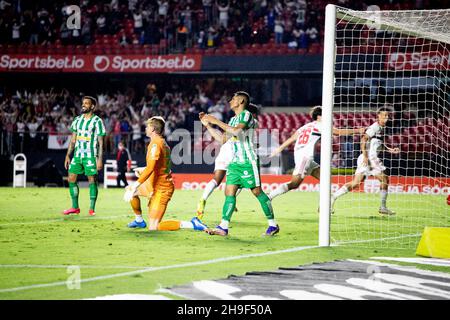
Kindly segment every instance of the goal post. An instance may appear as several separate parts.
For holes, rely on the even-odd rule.
[[[320,179],[319,220],[319,246],[330,246],[330,206],[331,184],[332,131],[332,118],[334,98],[334,76],[335,54],[335,41],[336,7],[331,4],[326,5],[325,26],[325,38],[324,49],[323,72],[322,103],[322,121],[323,131],[321,139],[321,154],[320,158],[321,166]]]
[[[424,227],[450,227],[450,208],[445,201],[450,189],[450,9],[432,10],[382,11],[375,6],[370,6],[367,11],[355,11],[330,4],[326,6],[325,18],[322,103],[322,123],[319,232],[319,246],[344,243],[361,244],[365,246],[412,248],[416,246]],[[342,188],[352,182],[358,167],[362,135],[332,137],[332,128],[367,128],[378,120],[377,110],[382,107],[389,107],[389,120],[383,130],[382,145],[388,147],[379,153],[381,173],[370,166],[359,185]],[[338,196],[331,215],[331,198],[333,194]],[[381,214],[386,205],[391,211],[395,211],[395,215]],[[394,148],[399,148],[399,153],[394,152]]]

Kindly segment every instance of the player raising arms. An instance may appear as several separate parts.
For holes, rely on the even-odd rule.
[[[200,220],[203,218],[206,202],[209,197],[212,193],[222,182],[226,174],[228,167],[232,160],[234,155],[234,142],[238,140],[236,137],[232,137],[220,146],[220,150],[215,160],[214,176],[212,180],[208,182],[201,198],[199,201],[197,208],[197,216]],[[247,110],[251,112],[255,120],[259,111],[258,107],[254,104],[250,103]],[[206,121],[204,124],[209,132],[213,135],[215,134],[214,129],[210,126],[206,125]],[[242,189],[241,188],[236,192],[236,196],[240,193]],[[222,143],[221,139],[219,142]],[[237,208],[234,209],[237,211]]]
[[[311,109],[310,114],[313,121],[301,127],[269,156],[273,157],[279,153],[295,141],[294,154],[295,168],[290,182],[282,184],[276,189],[269,194],[269,198],[272,199],[289,191],[298,188],[306,176],[310,175],[319,180],[320,180],[320,167],[314,160],[314,151],[316,143],[321,139],[322,125],[321,119],[322,115],[322,110],[321,106],[317,106]],[[333,128],[333,134],[338,135],[350,135],[364,132],[365,128],[353,129],[341,129]]]
[[[386,133],[385,132],[387,122],[388,122],[391,110],[388,106],[383,106],[377,112],[377,121],[368,128],[361,140],[361,153],[357,160],[357,169],[354,177],[352,181],[344,185],[331,196],[331,207],[333,208],[335,201],[340,197],[357,187],[369,176],[373,176],[381,182],[380,190],[381,198],[381,205],[378,212],[383,215],[395,215],[395,212],[387,208],[386,204],[388,192],[389,178],[384,172],[386,168],[378,156],[379,151],[384,147],[389,152],[393,154],[398,154],[401,150],[398,148],[388,148],[383,142]]]
[[[77,182],[77,176],[84,173],[88,177],[89,185],[90,203],[89,216],[95,216],[95,208],[98,192],[97,178],[98,174],[98,170],[101,170],[103,166],[103,138],[106,134],[104,125],[101,119],[93,113],[97,103],[96,99],[90,96],[85,96],[82,100],[82,114],[76,117],[73,121],[70,128],[72,132],[71,138],[65,159],[65,168],[68,169],[69,174],[68,178],[70,195],[72,200],[72,208],[63,211],[63,215],[78,214],[80,213],[78,201],[79,189]],[[70,157],[74,150],[74,155],[71,161]]]
[[[233,142],[234,150],[234,155],[232,160],[228,167],[226,177],[225,201],[222,213],[222,219],[219,225],[215,228],[205,230],[212,235],[219,235],[224,236],[228,235],[228,227],[236,205],[236,193],[239,188],[249,188],[258,200],[265,215],[268,221],[269,226],[264,235],[268,236],[272,236],[279,232],[279,227],[276,223],[270,200],[262,190],[260,181],[259,168],[259,160],[253,142],[253,136],[256,123],[254,118],[251,112],[247,110],[250,102],[250,97],[246,92],[240,91],[235,93],[230,102],[230,106],[236,115],[230,120],[228,125],[224,123],[212,116],[201,113],[200,118],[202,122],[208,126],[212,124],[216,125],[225,132],[212,131],[213,137],[222,143],[224,143],[233,136],[238,140]]]
[[[165,213],[168,204],[171,199],[174,192],[174,184],[172,179],[171,170],[170,148],[167,144],[163,137],[165,122],[162,117],[156,116],[151,118],[147,121],[146,134],[151,140],[149,144],[146,159],[146,166],[141,172],[137,174],[139,177],[137,181],[126,188],[124,199],[127,202],[131,202],[131,206],[135,214],[135,220],[127,225],[131,228],[145,228],[147,225],[142,217],[141,205],[139,196],[143,196],[149,198],[148,206],[149,218],[148,230],[164,230],[169,231],[184,228],[199,230],[203,231],[206,227],[195,217],[189,222],[174,220],[161,221]]]

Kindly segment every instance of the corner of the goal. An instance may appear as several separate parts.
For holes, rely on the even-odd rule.
[[[420,241],[416,251],[416,255],[427,257],[436,258],[450,259],[450,227],[425,227]]]

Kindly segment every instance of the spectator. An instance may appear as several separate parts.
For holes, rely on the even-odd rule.
[[[164,18],[167,16],[169,8],[169,2],[164,0],[163,1],[159,0],[157,2],[159,6],[158,9],[158,14]]]
[[[206,34],[204,30],[201,30],[199,33],[197,41],[197,44],[199,48],[204,49],[206,48],[207,40]]]
[[[11,39],[12,39],[12,43],[19,44],[21,41],[21,33],[20,35],[21,24],[19,21],[15,20],[13,21]]]
[[[202,0],[203,8],[203,10],[207,24],[211,24],[213,19],[212,18],[212,0]]]
[[[222,27],[228,28],[229,10],[229,0],[217,0],[217,4],[219,12],[219,25],[224,26]]]
[[[97,31],[98,29],[99,34],[107,34],[106,19],[105,15],[103,13],[99,15],[96,21],[97,27]]]
[[[184,24],[180,23],[178,26],[177,31],[177,49],[183,52],[184,52],[187,44],[188,30],[186,26]]]
[[[276,44],[280,44],[283,43],[284,31],[283,25],[281,20],[279,19],[278,18],[275,22],[274,30],[275,32],[275,42]]]
[[[123,141],[121,141],[118,145],[118,151],[116,159],[117,163],[117,169],[118,173],[117,180],[117,187],[121,188],[121,182],[123,182],[125,187],[127,187],[128,183],[126,177],[126,172],[130,172],[131,166],[131,156],[129,151],[125,146]]]
[[[308,39],[310,43],[314,43],[318,42],[318,30],[313,26],[311,26],[307,28],[306,33],[308,35]]]
[[[63,21],[60,28],[60,34],[61,44],[66,45],[70,43],[70,38],[71,30],[67,28],[67,26],[66,21]]]
[[[133,13],[134,25],[134,31],[135,33],[140,35],[143,30],[143,20],[142,11],[138,11]]]
[[[133,152],[140,152],[142,148],[141,141],[142,136],[141,133],[141,126],[139,121],[135,119],[134,119],[132,123],[132,133],[133,131],[132,140],[132,144],[131,148]]]
[[[83,19],[81,30],[81,40],[84,45],[88,45],[91,44],[92,40],[92,29],[91,31],[92,26],[91,25],[92,21],[90,17],[86,17],[88,18]]]
[[[39,126],[39,125],[37,122],[35,117],[32,117],[30,121],[28,121],[27,126],[27,127],[29,131],[30,142],[31,150],[35,150],[35,149],[37,145],[37,133]]]

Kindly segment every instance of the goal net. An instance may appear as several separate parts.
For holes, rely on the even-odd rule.
[[[331,141],[331,190],[330,197],[337,196],[330,219],[329,232],[331,244],[350,243],[365,246],[411,248],[415,247],[425,226],[436,227],[450,227],[450,206],[445,202],[450,190],[450,81],[449,77],[450,59],[450,10],[380,11],[375,8],[371,11],[355,11],[333,6],[334,30],[325,30],[325,41],[333,41],[334,88],[327,93],[332,95],[331,106],[323,109],[331,111],[332,122],[335,128],[367,128],[379,120],[377,110],[388,106],[390,119],[380,133],[374,136],[387,147],[378,153],[379,164],[374,158],[362,174],[357,160],[362,152],[361,146],[362,135],[346,136],[332,136]],[[387,196],[383,195],[383,182],[380,171],[389,177]],[[379,213],[381,207],[393,211],[395,215]],[[355,187],[359,175],[367,178]],[[389,149],[400,148],[399,154],[389,153]],[[368,144],[369,158],[374,157],[372,153]]]

